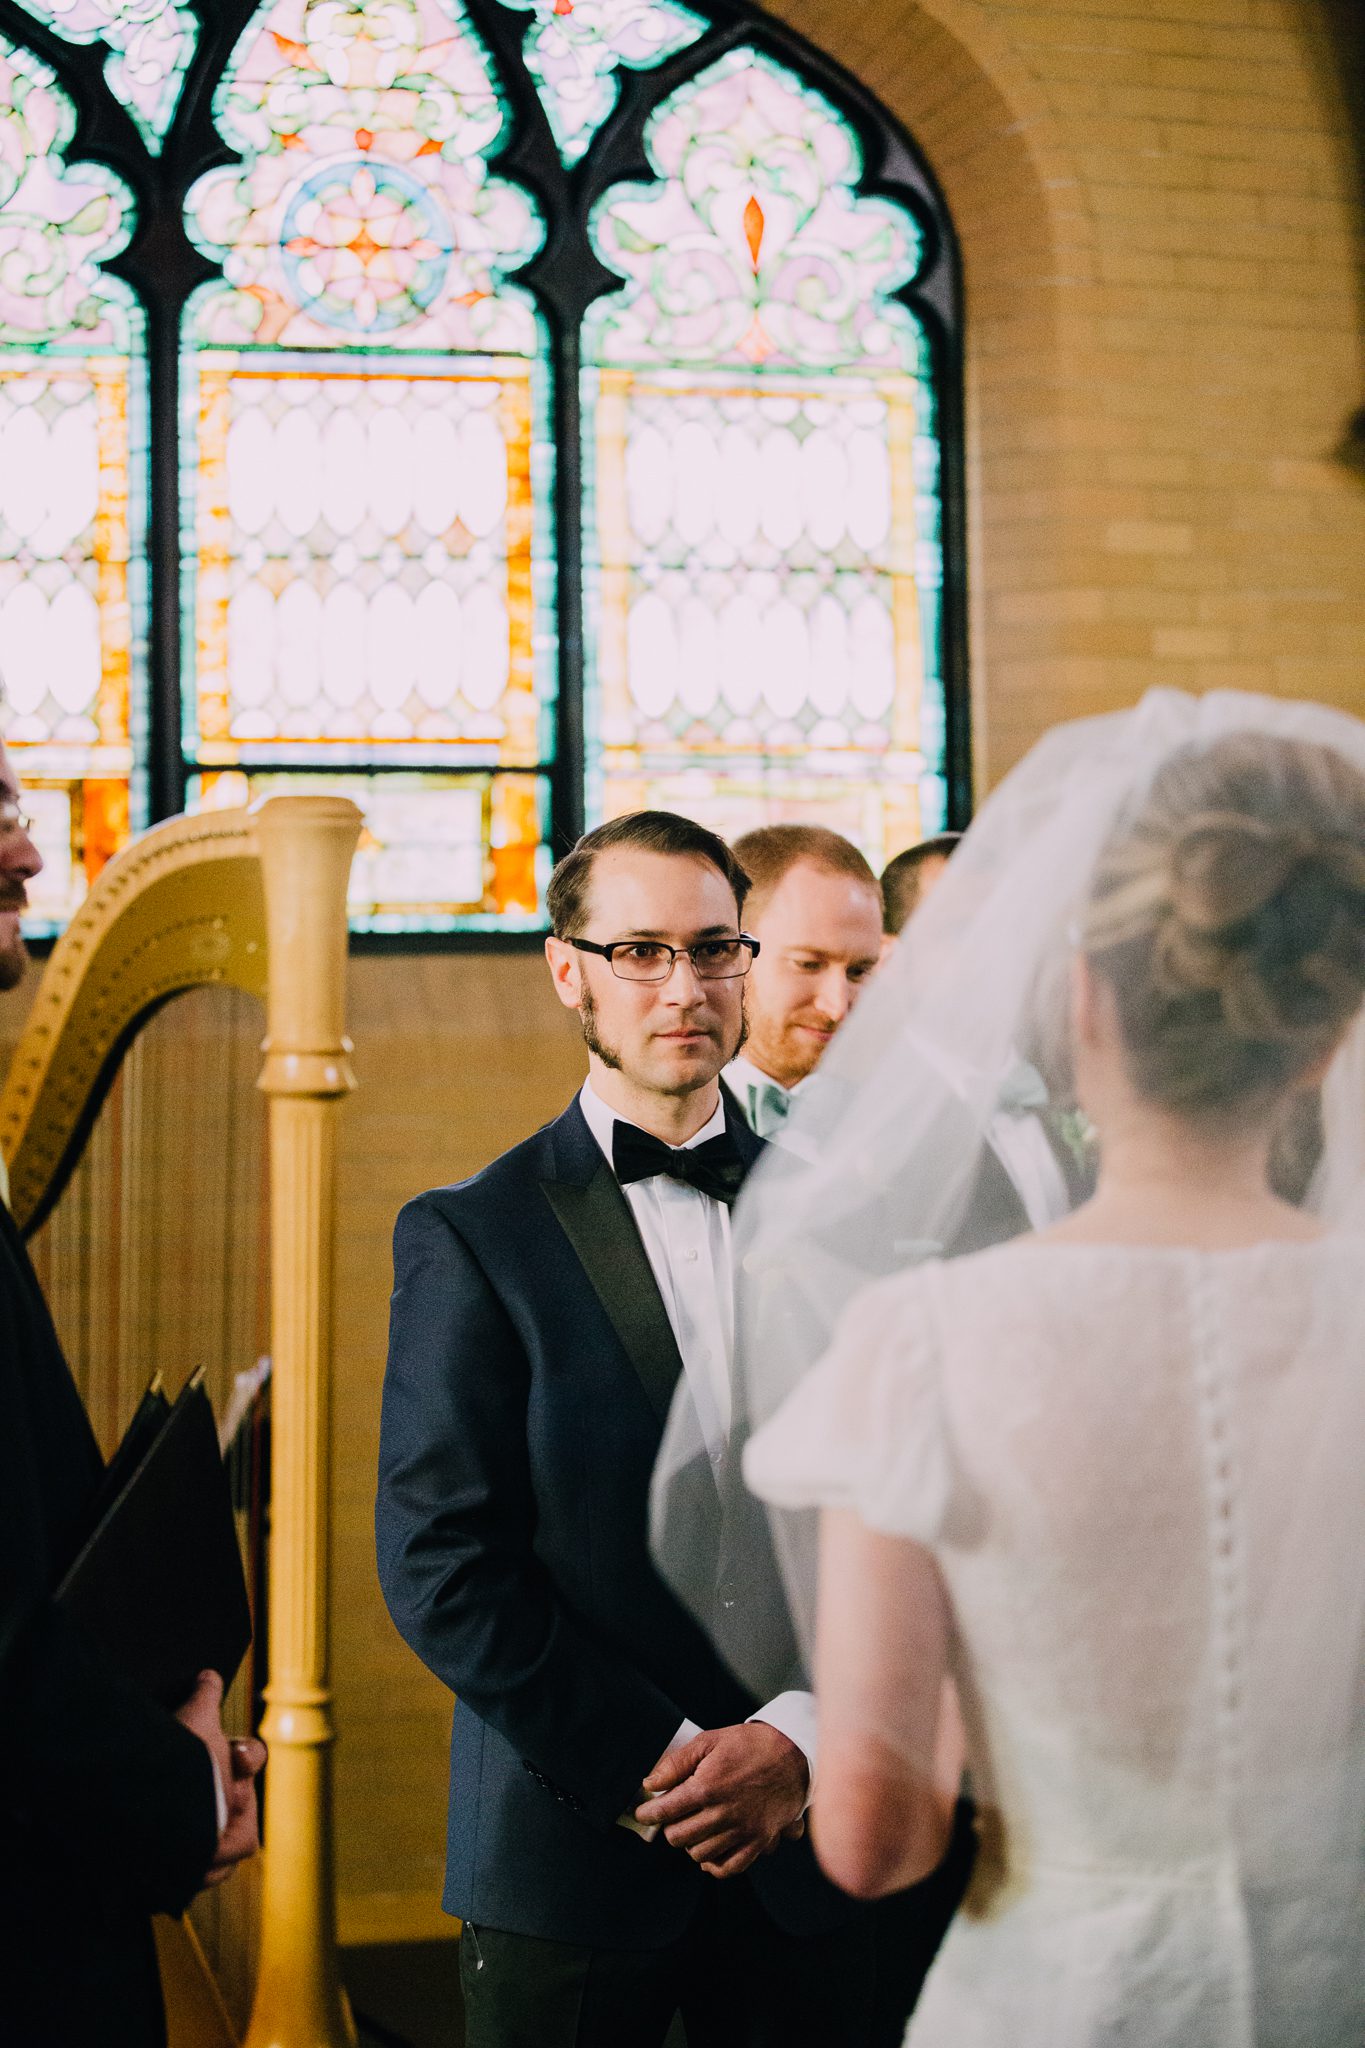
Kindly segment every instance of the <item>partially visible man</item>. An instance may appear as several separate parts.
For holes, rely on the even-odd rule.
[[[752,883],[745,905],[746,926],[761,944],[746,986],[747,1039],[742,1053],[725,1068],[724,1080],[755,1132],[768,1138],[782,1128],[797,1092],[806,1084],[877,967],[882,954],[882,894],[873,871],[853,843],[828,829],[798,823],[758,828],[734,841],[734,853]],[[963,1805],[947,1856],[940,1870],[920,1885],[879,1902],[872,1910],[872,1999],[866,2038],[870,2048],[899,2048],[910,2013],[970,1875],[975,1847],[969,1812]]]
[[[725,1080],[757,1134],[768,1138],[786,1121],[792,1096],[811,1075],[878,964],[881,947],[881,899],[875,875],[857,848],[834,831],[810,825],[782,824],[758,828],[735,841],[734,853],[752,882],[745,915],[761,949],[748,980],[745,1000],[748,1035],[743,1054],[726,1068]]]
[[[883,901],[883,928],[888,939],[898,936],[913,913],[942,878],[948,861],[963,835],[955,832],[947,832],[925,839],[895,856],[883,870],[880,887]]]
[[[1000,1081],[997,1099],[988,1119],[975,1194],[965,1209],[965,1222],[941,1248],[945,1256],[960,1256],[1057,1223],[1092,1191],[1093,1165],[1085,1156],[1074,1111],[1052,1105],[1044,1078],[1019,1050]],[[963,834],[950,832],[927,838],[893,858],[880,878],[885,912],[885,953],[941,880]],[[961,1083],[964,1101],[968,1093],[966,1075]]]
[[[260,1742],[227,1743],[221,1724],[222,1680],[205,1672],[189,1702],[174,1717],[126,1681],[51,1597],[83,1537],[103,1463],[18,1230],[0,1199],[0,1752],[6,1762],[0,1808],[0,2037],[37,2048],[160,2048],[166,2033],[150,1918],[153,1911],[180,1912],[203,1885],[220,1881],[257,1846],[255,1776],[265,1758]],[[13,770],[0,743],[0,988],[16,987],[28,961],[20,926],[28,882],[42,869]]]

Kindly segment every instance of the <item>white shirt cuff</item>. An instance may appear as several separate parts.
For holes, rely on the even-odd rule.
[[[749,1720],[764,1722],[780,1731],[802,1752],[807,1765],[808,1779],[803,1812],[809,1807],[815,1784],[817,1747],[817,1709],[814,1695],[806,1691],[792,1690],[781,1694],[751,1715]]]
[[[229,1816],[227,1798],[216,1756],[209,1750],[209,1758],[213,1774],[217,1822],[217,1831],[220,1839],[226,1830]]]

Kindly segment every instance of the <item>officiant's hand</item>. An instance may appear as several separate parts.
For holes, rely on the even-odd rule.
[[[764,1721],[704,1731],[664,1757],[644,1782],[652,1797],[635,1810],[639,1821],[662,1826],[668,1843],[685,1850],[709,1875],[723,1879],[743,1873],[759,1856],[774,1849],[783,1836],[798,1832],[807,1795],[808,1767],[802,1751],[777,1729]]]
[[[194,1692],[175,1717],[205,1743],[214,1761],[228,1814],[204,1882],[206,1887],[222,1884],[240,1863],[254,1854],[259,1846],[259,1826],[255,1780],[266,1760],[266,1746],[255,1737],[229,1741],[222,1727],[223,1684],[218,1672],[201,1672]]]

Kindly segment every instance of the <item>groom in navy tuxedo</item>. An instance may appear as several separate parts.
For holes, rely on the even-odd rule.
[[[691,2043],[866,2048],[874,1990],[871,1919],[820,1876],[803,1835],[814,1745],[813,1701],[796,1688],[764,1703],[747,1696],[651,1566],[645,1535],[649,1481],[675,1384],[684,1378],[715,1467],[726,1455],[733,1320],[729,1206],[761,1147],[717,1082],[743,1040],[743,981],[756,948],[739,927],[747,879],[725,844],[703,828],[667,813],[639,813],[591,832],[555,870],[546,953],[558,998],[579,1015],[591,1067],[585,1089],[556,1121],[467,1182],[418,1196],[397,1220],[390,1351],[384,1394],[377,1523],[380,1576],[391,1612],[409,1643],[455,1694],[445,1908],[466,1922],[461,1958],[468,2048],[652,2048],[681,2011]]]

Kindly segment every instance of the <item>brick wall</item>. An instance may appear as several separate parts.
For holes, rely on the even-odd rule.
[[[1307,0],[783,0],[772,10],[843,61],[915,135],[940,180],[959,231],[966,285],[973,666],[978,777],[994,780],[1051,721],[1130,702],[1149,685],[1262,689],[1365,709],[1365,474],[1338,458],[1351,416],[1365,401],[1360,183],[1342,79],[1348,55],[1329,30],[1353,12]]]

